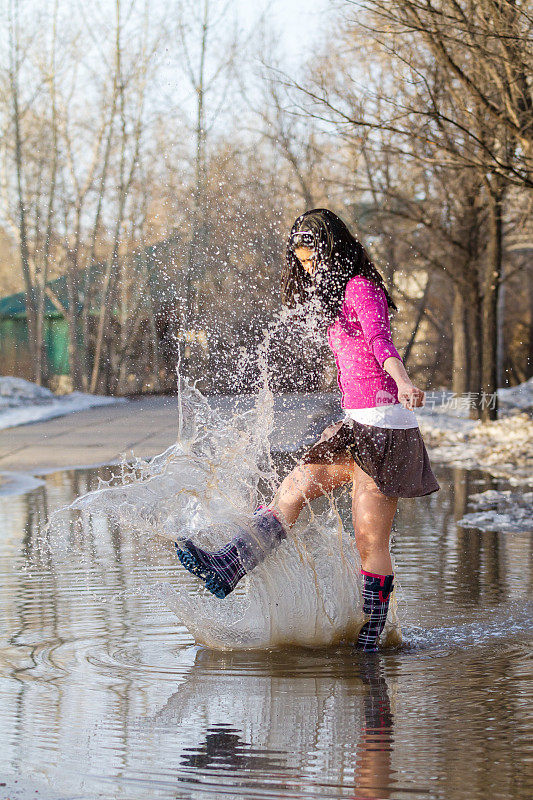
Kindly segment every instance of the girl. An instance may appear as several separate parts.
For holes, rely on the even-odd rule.
[[[328,427],[283,482],[269,506],[257,509],[250,526],[217,552],[206,552],[187,539],[175,542],[181,564],[204,581],[206,588],[221,599],[231,592],[243,576],[256,566],[285,537],[306,503],[347,483],[352,483],[352,510],[355,539],[362,563],[363,589],[363,611],[368,617],[359,634],[357,645],[365,651],[375,651],[385,624],[394,579],[389,549],[390,533],[399,497],[416,497],[438,491],[440,487],[431,468],[428,455],[412,408],[423,405],[424,392],[412,384],[391,338],[388,309],[396,307],[363,246],[336,215],[324,208],[304,212],[294,223],[288,239],[282,283],[282,301],[287,307],[318,311],[319,324],[327,328],[327,338],[336,360],[345,418]]]

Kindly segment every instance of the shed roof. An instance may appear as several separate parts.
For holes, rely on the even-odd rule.
[[[22,318],[26,317],[26,292],[19,292],[0,299],[0,318]],[[48,286],[64,307],[68,308],[68,300],[65,275],[58,278],[47,283]],[[61,309],[54,304],[48,295],[45,296],[45,317],[59,317],[63,316]]]
[[[133,268],[148,270],[148,284],[149,291],[153,298],[168,295],[168,286],[164,285],[167,279],[163,265],[168,261],[172,249],[180,240],[178,235],[174,233],[167,238],[129,254]],[[62,308],[69,309],[69,304],[66,277],[64,275],[48,282],[46,286],[51,290],[45,297],[45,316],[50,318],[63,316]],[[22,291],[0,299],[0,318],[26,318],[26,292]],[[97,263],[80,273],[80,283],[87,288],[98,287],[105,269],[105,264]],[[55,304],[49,295],[56,295],[60,305]],[[99,310],[93,307],[93,312]]]

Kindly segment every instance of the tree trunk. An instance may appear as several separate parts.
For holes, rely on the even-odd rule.
[[[11,93],[12,113],[14,137],[14,149],[18,216],[17,223],[20,257],[25,286],[26,300],[26,313],[28,332],[28,341],[32,363],[33,377],[36,383],[40,385],[42,380],[41,373],[42,321],[39,321],[39,307],[33,271],[30,258],[25,192],[23,173],[24,157],[21,125],[22,121],[19,99],[19,66],[20,52],[18,10],[18,2],[10,9],[9,32],[10,57],[9,78],[9,86]]]
[[[504,266],[502,263],[502,271],[500,287],[498,292],[497,315],[497,342],[496,365],[496,370],[497,386],[502,387],[507,386],[509,382],[505,369],[505,293]]]
[[[470,286],[467,296],[466,309],[466,327],[467,345],[466,350],[468,362],[468,381],[467,390],[475,401],[470,407],[470,417],[474,419],[481,418],[481,382],[482,366],[481,362],[482,356],[482,297],[480,293],[476,275]]]
[[[482,311],[482,406],[481,417],[483,421],[498,419],[497,378],[498,316],[498,299],[502,269],[502,208],[503,190],[499,184],[488,190],[488,211],[489,215],[488,234],[488,241]]]
[[[156,321],[153,299],[150,295],[149,306],[150,341],[152,354],[151,355],[152,377],[153,391],[160,391],[159,363],[159,343],[157,334]]]
[[[526,369],[526,379],[533,377],[533,270],[528,270],[528,281],[529,309],[529,334],[528,349]]]
[[[80,316],[79,312],[80,298],[80,283],[79,256],[81,241],[81,223],[82,205],[78,204],[76,210],[76,220],[73,246],[69,250],[67,254],[68,260],[66,275],[66,283],[68,302],[69,356],[70,372],[73,388],[78,391],[83,388],[82,374],[86,372],[83,354],[85,350],[84,343],[80,341]]]
[[[454,293],[452,317],[453,337],[452,374],[452,391],[456,394],[463,394],[468,391],[470,380],[470,362],[468,346],[467,318],[466,311],[467,298],[465,296],[464,287],[460,284],[454,283]]]

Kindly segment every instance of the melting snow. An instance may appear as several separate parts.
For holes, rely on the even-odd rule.
[[[432,461],[468,468],[479,468],[495,476],[505,478],[510,485],[520,489],[500,491],[492,490],[472,495],[468,499],[475,508],[456,523],[463,527],[474,527],[479,529],[513,533],[533,530],[533,491],[523,491],[533,485],[533,377],[526,382],[511,388],[498,390],[499,410],[500,419],[486,423],[468,418],[468,407],[451,403],[452,393],[445,391],[426,394],[426,407],[416,410],[418,421]],[[440,398],[440,403],[427,404],[428,394]]]
[[[118,398],[74,392],[66,395],[56,396],[49,390],[21,378],[6,376],[0,376],[0,430],[25,424],[49,419],[96,406],[126,401],[122,398]]]
[[[498,397],[501,402],[500,419],[486,423],[468,418],[468,407],[453,408],[448,405],[451,392],[441,392],[441,405],[428,406],[426,397],[426,406],[416,410],[419,425],[432,460],[466,468],[479,468],[497,476],[506,478],[512,485],[533,485],[533,421],[531,414],[533,407],[533,378],[515,388],[498,390]]]
[[[533,531],[533,519],[532,515],[533,499],[533,492],[520,493],[509,490],[500,491],[494,490],[488,490],[481,493],[471,495],[467,500],[480,510],[465,514],[457,523],[462,527],[475,527],[482,530],[496,530],[506,532],[526,532]]]

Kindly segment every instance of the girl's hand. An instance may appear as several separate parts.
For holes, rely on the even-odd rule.
[[[425,393],[420,389],[415,386],[409,381],[397,382],[398,392],[398,399],[406,408],[410,409],[424,405]]]
[[[424,405],[425,393],[421,390],[414,386],[409,378],[401,359],[397,357],[391,356],[385,359],[383,366],[384,370],[389,373],[397,385],[399,402],[403,404],[406,408],[410,409]]]

